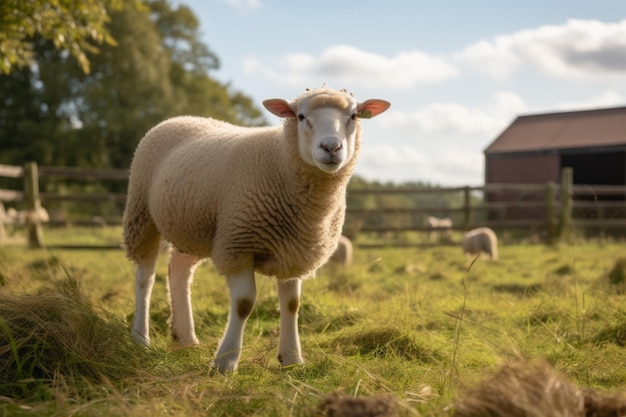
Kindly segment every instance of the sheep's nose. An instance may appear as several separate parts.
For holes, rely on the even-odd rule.
[[[330,154],[333,154],[340,150],[342,147],[341,141],[337,138],[333,137],[329,137],[323,139],[320,146],[324,149]]]

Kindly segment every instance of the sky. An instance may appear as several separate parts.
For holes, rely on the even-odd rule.
[[[270,0],[178,0],[173,3],[189,6],[199,19],[202,39],[220,60],[220,69],[210,75],[251,97],[261,109],[263,100],[270,98],[293,99],[308,88],[326,86],[351,91],[358,101],[375,98],[391,101],[391,109],[375,118],[362,121],[362,144],[356,174],[369,180],[398,183],[418,182],[444,186],[479,185],[484,183],[484,150],[519,115],[626,106],[626,0],[527,0],[523,2],[487,1],[362,0],[353,2],[320,0],[306,2]],[[283,121],[264,110],[267,121],[276,125]]]

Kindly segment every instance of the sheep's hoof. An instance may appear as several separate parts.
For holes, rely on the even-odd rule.
[[[132,339],[135,343],[148,347],[150,346],[150,340],[149,336],[145,335],[145,336],[134,329],[132,329],[131,336]]]
[[[304,364],[304,361],[302,357],[298,355],[286,355],[278,354],[278,360],[281,364],[284,368],[285,367]]]
[[[173,340],[185,347],[196,346],[194,345],[199,345],[199,341],[196,335],[186,336],[188,337],[183,338],[178,336],[176,333],[172,332],[172,336]]]
[[[216,357],[213,362],[213,367],[220,372],[224,373],[227,372],[232,372],[236,370],[238,366],[239,356],[231,354],[227,354]]]

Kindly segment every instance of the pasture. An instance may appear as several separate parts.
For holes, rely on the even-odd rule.
[[[171,340],[168,327],[169,305],[165,284],[167,269],[166,257],[160,258],[151,311],[153,348],[145,349],[131,343],[129,325],[134,303],[134,267],[120,250],[25,249],[21,246],[0,246],[0,415],[83,416],[160,415],[213,416],[299,416],[346,415],[453,416],[456,402],[501,364],[545,361],[570,383],[609,394],[626,391],[626,304],[626,254],[624,242],[608,240],[585,241],[574,238],[554,247],[528,243],[500,244],[498,261],[465,259],[459,245],[416,248],[355,248],[352,266],[347,269],[325,267],[303,285],[300,321],[304,365],[281,369],[276,356],[278,337],[278,304],[274,282],[257,275],[258,300],[246,328],[243,352],[238,371],[220,375],[209,366],[227,320],[228,294],[225,282],[207,261],[198,268],[192,292],[199,347],[181,348]],[[63,245],[75,242],[111,245],[120,240],[120,228],[46,230],[47,245]],[[353,414],[338,412],[342,398]],[[359,406],[371,411],[356,414]]]

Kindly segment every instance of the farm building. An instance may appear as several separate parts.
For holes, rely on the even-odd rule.
[[[626,107],[605,109],[520,116],[493,141],[485,150],[485,183],[534,183],[559,182],[561,169],[565,167],[572,167],[574,172],[574,184],[626,185]]]
[[[535,184],[560,183],[562,169],[568,167],[573,168],[573,184],[590,186],[599,185],[626,185],[626,107],[518,116],[485,150],[485,184]],[[517,200],[533,201],[545,200],[545,193],[541,195],[502,194],[489,193],[484,198],[489,202]],[[575,199],[617,200],[625,201],[625,194],[600,195],[588,194],[579,196],[575,195]],[[509,213],[506,218],[521,217],[522,213],[518,210],[516,215]],[[539,216],[540,211],[533,215],[526,208],[523,215]]]

